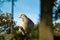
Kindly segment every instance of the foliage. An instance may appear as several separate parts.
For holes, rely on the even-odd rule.
[[[55,27],[59,27],[60,25],[60,23],[56,23],[55,26]]]
[[[56,31],[60,31],[60,23],[55,23],[55,29]]]
[[[20,34],[18,30],[19,27],[17,26],[12,29],[14,29],[14,33],[12,34],[6,34],[3,36],[5,39],[6,40],[10,40],[13,39],[11,40],[15,39],[19,40],[20,36],[19,37]],[[38,28],[36,27],[39,27],[35,25],[35,26],[31,33],[28,35],[29,39],[30,40],[38,40]]]
[[[35,24],[35,25],[32,31],[27,37],[29,37],[29,39],[38,40],[38,25]],[[21,33],[18,31],[19,27],[20,26],[16,26],[14,29],[14,33],[13,34],[18,37],[18,35]]]
[[[53,12],[55,10],[54,14],[55,12],[55,19],[56,21],[59,17],[60,19],[60,1],[58,0],[56,0],[54,3],[55,7],[54,5],[54,9]]]
[[[54,34],[56,36],[60,36],[60,23],[56,23],[55,25]]]
[[[6,13],[6,14],[5,13],[2,13],[0,14],[0,26],[1,28],[4,28],[3,30],[0,30],[0,34],[3,31],[7,29],[8,30],[11,26],[12,25],[12,21],[13,21],[13,25],[17,25],[15,24],[15,21],[11,20],[11,13]],[[8,28],[8,29],[7,28]]]

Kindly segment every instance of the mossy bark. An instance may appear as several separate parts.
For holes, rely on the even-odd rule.
[[[53,2],[55,0],[41,0],[41,14],[40,18],[41,20],[40,19],[39,30],[39,40],[54,40],[52,29],[52,25],[53,27],[52,22],[52,14]]]

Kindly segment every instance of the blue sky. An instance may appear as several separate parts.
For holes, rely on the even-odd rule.
[[[23,21],[19,18],[20,14],[22,14],[22,13],[27,15],[36,25],[37,23],[39,18],[40,8],[40,0],[17,0],[17,1],[13,3],[15,3],[14,8],[14,20],[18,22],[15,24],[19,25],[21,25],[19,24]],[[11,2],[5,2],[3,3],[1,8],[0,8],[3,12],[4,13],[8,12],[11,13],[11,5],[12,7]],[[60,22],[60,20],[59,18],[56,22]],[[59,3],[60,1],[60,0],[58,0],[57,3]],[[55,6],[54,8],[56,9]],[[55,21],[52,22],[54,23]],[[57,6],[58,6],[58,5],[57,4]],[[54,9],[54,11],[55,11],[55,10]],[[0,6],[1,6],[1,5],[0,5]]]
[[[15,13],[14,17],[15,17],[15,20],[17,20],[19,25],[21,23],[21,20],[18,18],[17,17],[19,17],[18,15],[19,15],[23,13],[26,14],[36,24],[38,22],[38,16],[40,11],[40,3],[39,3],[39,0],[20,0],[15,3],[15,8],[14,9],[16,10],[14,12]],[[15,16],[17,16],[16,18]],[[18,20],[19,20],[19,21]]]
[[[36,25],[37,23],[39,18],[40,8],[40,0],[17,0],[19,1],[15,2],[14,9],[14,20],[17,21],[17,25],[21,25],[19,24],[23,21],[19,18],[20,14],[22,14],[22,13],[27,15]],[[2,7],[0,8],[4,13],[8,12],[11,13],[11,2],[4,2]]]

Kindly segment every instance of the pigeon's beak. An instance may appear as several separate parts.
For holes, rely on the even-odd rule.
[[[18,17],[21,18],[21,16]]]

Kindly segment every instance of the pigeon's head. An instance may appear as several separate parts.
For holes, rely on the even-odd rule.
[[[21,14],[19,18],[25,19],[23,18],[28,17],[24,14]]]

